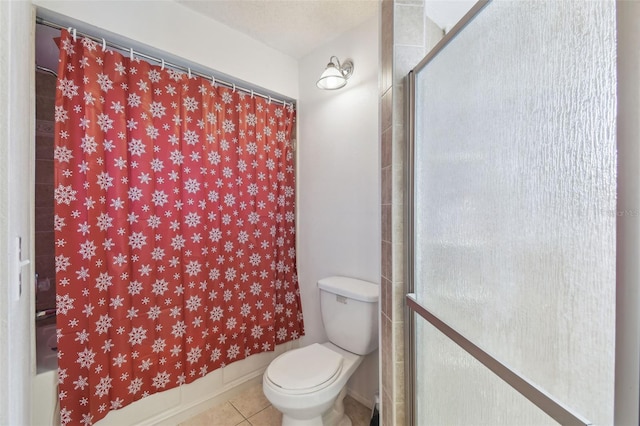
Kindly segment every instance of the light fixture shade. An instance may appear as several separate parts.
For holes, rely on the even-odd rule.
[[[326,90],[334,90],[339,89],[345,86],[349,77],[350,77],[353,71],[353,64],[349,59],[341,66],[339,61],[336,56],[332,56],[329,63],[316,84],[318,88]]]
[[[340,71],[331,63],[329,63],[326,68],[317,82],[317,87],[321,89],[330,90],[335,90],[343,87],[346,85],[347,81]]]

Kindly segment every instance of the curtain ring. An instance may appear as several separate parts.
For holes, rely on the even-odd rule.
[[[133,60],[134,58],[134,53],[133,48],[130,48],[130,60]]]
[[[272,100],[271,96],[268,96],[268,104],[270,105]]]
[[[192,76],[191,72],[191,70],[189,67],[188,70],[188,77],[190,80]]]
[[[254,90],[251,90],[251,99],[254,99]]]
[[[236,87],[235,83],[232,83],[233,88],[232,90],[234,94],[236,91]]]
[[[74,42],[78,41],[77,40],[77,35],[75,27],[74,29],[73,27],[72,34]]]
[[[103,37],[102,39],[102,51],[105,52],[106,48],[106,41]]]
[[[214,76],[212,74],[211,79],[211,85],[214,86],[215,86],[216,82],[216,80]]]
[[[164,70],[165,66],[165,62],[163,58],[161,58],[161,70]]]

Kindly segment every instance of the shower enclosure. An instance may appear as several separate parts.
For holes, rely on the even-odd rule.
[[[616,340],[616,289],[617,153],[616,6],[614,2],[498,1],[478,3],[410,74],[409,94],[411,111],[408,200],[408,318],[413,374],[408,376],[414,424],[614,424]]]

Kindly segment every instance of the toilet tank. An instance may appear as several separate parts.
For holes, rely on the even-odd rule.
[[[378,311],[379,285],[370,282],[348,277],[334,276],[319,280],[321,315],[330,342],[350,352],[360,355],[365,355],[370,353],[378,347]]]

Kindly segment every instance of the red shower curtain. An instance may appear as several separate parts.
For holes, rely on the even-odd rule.
[[[60,60],[55,115],[56,126],[55,163],[55,212],[60,415],[63,424],[91,424],[116,409],[154,393],[188,383],[220,367],[301,336],[304,332],[296,269],[295,234],[295,170],[291,136],[296,116],[293,107],[218,86],[207,80],[126,57],[88,39],[75,39],[63,30],[60,41]]]

